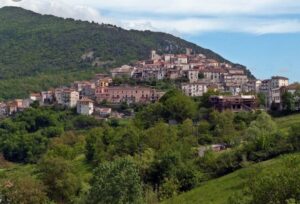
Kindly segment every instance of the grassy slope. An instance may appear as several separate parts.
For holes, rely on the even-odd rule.
[[[202,204],[220,204],[227,203],[227,199],[234,193],[240,191],[243,184],[243,182],[247,181],[247,177],[249,177],[251,170],[258,167],[263,169],[270,168],[275,168],[280,166],[280,159],[276,158],[276,159],[271,160],[242,169],[228,175],[209,181],[201,186],[193,190],[175,197],[174,198],[162,203],[165,204],[195,204],[193,203]],[[296,114],[294,115],[277,118],[275,120],[281,130],[288,131],[291,126],[296,124],[300,124],[300,114]],[[300,157],[299,153],[296,155]]]
[[[219,178],[217,179],[211,180],[199,187],[193,190],[183,194],[170,200],[163,202],[163,204],[196,204],[194,203],[201,204],[223,204],[227,203],[228,198],[236,192],[241,191],[244,182],[246,182],[249,175],[255,169],[260,168],[258,169],[276,168],[280,166],[280,159],[276,158],[268,161],[253,165],[249,167],[239,170],[235,172]]]
[[[275,121],[277,122],[278,126],[281,130],[288,131],[291,126],[295,124],[300,124],[300,114],[296,114],[292,115],[283,117],[276,118]]]

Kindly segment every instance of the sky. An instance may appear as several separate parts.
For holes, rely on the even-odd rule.
[[[292,82],[300,80],[300,0],[150,0],[38,0],[0,0],[0,7],[7,6],[18,6],[43,14],[50,14],[66,18],[72,18],[103,23],[110,23],[128,29],[147,30],[167,32],[187,40],[214,51],[231,61],[242,64],[248,67],[257,78],[261,79],[265,79],[275,75],[280,75],[289,77]]]

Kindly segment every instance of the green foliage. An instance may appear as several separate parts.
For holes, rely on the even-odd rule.
[[[200,122],[198,126],[198,133],[197,138],[198,136],[198,142],[200,145],[209,144],[213,142],[213,140],[212,135],[210,131],[211,127],[211,125],[208,121],[204,120],[200,121]]]
[[[285,138],[278,131],[277,125],[270,116],[263,112],[257,117],[257,119],[250,124],[249,128],[245,131],[245,136],[249,142],[245,146],[245,150],[249,155],[250,160],[259,160],[267,158],[274,154],[275,156],[281,152],[289,151],[289,146],[287,145],[281,146],[282,141],[285,145],[286,143]]]
[[[32,163],[36,162],[39,158],[40,155],[46,152],[47,148],[48,140],[47,138],[42,136],[38,133],[34,134],[29,134],[13,135],[6,139],[3,145],[2,150],[4,157],[9,160],[15,162],[27,162]]]
[[[152,125],[159,121],[163,121],[164,119],[165,112],[164,107],[162,103],[153,103],[155,104],[151,104],[146,107],[137,114],[135,122],[139,125],[144,127],[147,128],[151,127]]]
[[[300,149],[300,127],[298,123],[297,125],[293,125],[291,128],[288,140],[289,140],[289,141],[292,145],[294,150],[295,150],[299,151]]]
[[[116,204],[130,203],[134,204],[138,204],[143,203],[142,190],[141,182],[140,178],[138,174],[138,170],[134,163],[127,159],[120,159],[112,162],[108,162],[100,164],[98,168],[95,170],[94,175],[91,181],[91,188],[90,193],[86,202],[93,204],[107,203]]]
[[[249,177],[249,181],[246,186],[243,192],[243,197],[241,197],[242,203],[255,204],[278,203],[298,203],[300,200],[300,190],[299,192],[300,184],[300,175],[299,171],[300,163],[299,158],[295,156],[290,156],[285,159],[280,168],[274,169],[269,169],[253,176]],[[236,203],[241,203],[238,199]]]
[[[179,188],[179,182],[177,180],[171,179],[165,179],[165,181],[163,183],[159,192],[159,198],[160,200],[164,200],[175,196],[178,194]]]
[[[169,119],[174,119],[178,121],[179,122],[181,122],[188,118],[193,118],[195,115],[197,109],[196,106],[195,102],[190,98],[186,96],[185,96],[181,93],[176,93],[175,95],[168,98],[164,101],[163,100],[164,107],[165,105],[166,114]]]
[[[57,202],[67,203],[71,203],[74,198],[79,192],[81,188],[81,182],[80,178],[76,174],[76,170],[70,161],[65,160],[60,157],[44,157],[39,163],[37,167],[37,172],[39,177],[46,187],[48,196],[53,200]]]
[[[73,120],[73,122],[74,128],[79,129],[84,129],[93,128],[91,127],[99,126],[101,123],[99,121],[92,117],[83,115],[82,115],[75,117]]]
[[[219,93],[220,92],[216,91],[210,89],[205,93],[204,93],[200,100],[200,105],[203,107],[207,108],[211,108],[211,104],[209,100],[210,97],[212,96],[219,95]]]
[[[235,138],[237,133],[235,128],[234,121],[235,117],[234,113],[230,111],[226,111],[221,113],[216,111],[214,111],[210,114],[210,118],[209,119],[212,125],[213,131],[213,136],[218,138],[222,137],[225,142],[232,145],[235,143]]]
[[[27,176],[28,177],[20,178],[7,179],[3,181],[2,181],[0,186],[0,190],[1,196],[0,194],[1,203],[20,204],[20,203],[25,204],[42,204],[49,203],[45,190],[46,189],[44,185],[42,183],[31,177]]]
[[[285,92],[282,96],[282,105],[284,110],[288,112],[291,112],[295,110],[295,99],[293,94],[289,92]]]
[[[265,94],[263,93],[259,93],[257,94],[258,100],[258,105],[261,106],[265,107],[267,103],[267,98]]]
[[[291,156],[287,155],[281,157],[283,158],[278,158],[256,164],[254,164],[229,174],[216,179],[213,179],[203,183],[202,185],[188,192],[183,193],[168,200],[161,202],[164,204],[192,204],[196,203],[203,204],[211,203],[222,204],[249,204],[251,200],[251,193],[247,190],[250,194],[245,194],[244,191],[250,187],[254,182],[257,178],[259,181],[266,180],[259,177],[264,176],[268,176],[270,180],[271,184],[276,184],[280,180],[284,182],[282,188],[281,188],[281,182],[277,185],[273,185],[268,187],[262,196],[268,197],[272,197],[276,198],[278,195],[282,195],[287,192],[291,189],[295,188],[287,183],[280,177],[281,173],[276,174],[275,172],[283,172],[285,169],[289,175],[288,171],[292,168],[286,168],[285,160],[290,160],[289,157],[295,157],[297,162],[300,158],[298,153]],[[269,192],[268,189],[279,189],[280,187],[283,191],[273,191]],[[297,204],[299,202],[296,198],[292,199],[286,198],[290,201],[294,200]],[[262,186],[267,186],[269,185],[263,182]],[[299,166],[295,168],[299,171]],[[291,184],[292,184],[297,181],[292,181]],[[285,204],[289,202],[281,202]],[[296,175],[300,174],[297,171]],[[274,203],[281,203],[279,202],[271,202]],[[293,166],[292,164],[287,166]],[[290,174],[292,176],[293,171]],[[256,188],[260,188],[257,185]],[[258,204],[263,202],[257,202]],[[264,202],[266,203],[272,203],[270,202]],[[265,198],[262,199],[265,201]]]
[[[180,123],[187,119],[194,119],[196,115],[197,111],[197,106],[196,102],[189,97],[184,95],[180,91],[176,90],[171,90],[166,93],[160,100],[159,102],[150,105],[146,107],[141,111],[137,115],[135,122],[139,125],[141,125],[146,128],[153,126],[156,123],[160,121],[165,121],[174,120]]]
[[[0,133],[2,133],[0,137],[0,149],[6,159],[13,162],[36,163],[43,154],[47,151],[48,145],[51,139],[62,135],[65,130],[75,130],[84,128],[86,129],[101,125],[102,124],[93,118],[85,116],[79,116],[68,110],[57,111],[54,106],[53,108],[32,108],[28,109],[23,112],[18,114],[12,118],[10,118],[0,121]]]

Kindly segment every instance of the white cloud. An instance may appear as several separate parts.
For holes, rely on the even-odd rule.
[[[87,3],[91,5],[98,6],[103,9],[115,10],[121,12],[125,11],[138,12],[143,12],[165,14],[173,14],[196,15],[241,15],[239,14],[248,15],[285,14],[299,14],[300,10],[300,1],[294,0],[150,0],[152,1],[146,0],[75,0],[76,2],[81,3]]]
[[[78,19],[90,21],[102,22],[111,23],[111,20],[102,16],[98,10],[84,4],[70,4],[70,1],[64,0],[21,0],[17,2],[16,2],[12,0],[0,0],[0,7],[9,6],[16,6],[31,10],[38,13],[45,14],[49,14],[61,17]]]
[[[196,18],[177,20],[163,20],[165,19],[158,20],[144,19],[124,21],[125,27],[130,28],[143,30],[148,29],[158,31],[164,30],[164,31],[172,33],[191,34],[196,34],[206,32],[214,32],[218,31],[223,32],[239,32],[250,33],[258,35],[273,33],[273,34],[284,33],[293,33],[300,32],[300,20],[273,20],[267,19],[267,20],[247,18],[241,18],[237,21],[236,19],[229,18],[201,18],[203,19]]]
[[[11,0],[0,0],[0,7],[5,6],[18,6],[44,14],[51,14],[62,17],[68,17],[91,21],[110,23],[129,29],[149,30],[169,32],[175,34],[195,34],[203,32],[213,32],[217,31],[228,32],[243,32],[255,34],[282,33],[291,33],[300,32],[300,1],[292,0],[154,0],[150,1],[146,0],[50,0],[23,0],[20,2],[14,2]],[[100,10],[109,11],[110,15],[106,17],[100,14]]]

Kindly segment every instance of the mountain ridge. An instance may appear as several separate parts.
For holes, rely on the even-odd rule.
[[[161,53],[181,53],[185,52],[185,48],[192,48],[196,53],[200,53],[205,55],[220,62],[226,62],[231,64],[235,67],[244,69],[250,78],[254,78],[250,71],[241,65],[232,63],[213,51],[209,50],[170,34],[159,32],[130,30],[126,30],[116,26],[108,24],[101,24],[67,18],[67,19],[62,18],[51,15],[43,15],[17,7],[4,7],[0,9],[0,54],[0,85],[8,80],[13,81],[25,79],[25,89],[21,90],[13,86],[6,85],[6,89],[15,91],[14,95],[0,88],[0,99],[8,99],[14,97],[23,97],[30,91],[34,91],[51,86],[56,86],[69,83],[71,81],[61,79],[59,83],[51,83],[41,86],[42,81],[38,81],[40,75],[49,75],[49,81],[53,81],[52,76],[59,74],[62,76],[70,73],[83,72],[90,73],[107,69],[124,64],[128,64],[134,61],[146,59],[149,55],[150,50],[154,49]],[[38,82],[27,85],[25,78],[29,80],[33,77]],[[93,53],[92,58],[82,59],[84,55],[91,52]],[[75,75],[71,80],[83,78]]]

